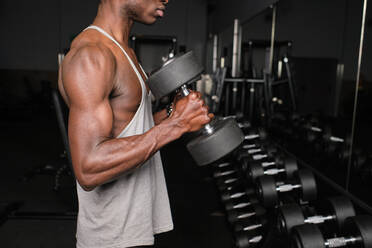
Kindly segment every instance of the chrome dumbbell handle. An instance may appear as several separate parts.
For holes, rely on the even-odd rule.
[[[252,158],[253,160],[258,161],[256,160],[261,160],[268,157],[268,155],[262,154],[255,154],[257,155],[253,155]]]
[[[250,231],[255,230],[263,226],[262,224],[257,224],[249,226],[243,228],[243,231]]]
[[[274,162],[264,162],[260,164],[262,165],[261,166],[265,168],[266,167],[272,166],[277,164]]]
[[[318,224],[323,223],[326,221],[330,220],[334,220],[335,218],[335,216],[312,216],[307,218],[303,221],[306,223]]]
[[[287,171],[284,169],[269,169],[263,172],[265,173],[263,174],[268,175],[276,175],[282,172],[283,172]]]
[[[344,247],[349,245],[350,244],[354,244],[359,242],[359,240],[357,238],[353,237],[345,238],[347,237],[338,237],[340,238],[335,238],[327,239],[325,243],[325,246],[330,248],[339,247]]]
[[[276,189],[278,192],[288,192],[293,190],[294,189],[301,188],[302,186],[298,184],[294,185],[288,184],[282,184],[284,185],[277,186]]]

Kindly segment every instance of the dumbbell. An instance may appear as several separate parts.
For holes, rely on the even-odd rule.
[[[244,141],[244,135],[242,131],[235,120],[231,119],[226,120],[215,118],[211,123],[207,124],[202,128],[202,132],[196,137],[189,141],[186,146],[191,155],[198,165],[206,165],[216,161],[230,153]],[[167,61],[147,79],[147,83],[153,95],[158,99],[162,97],[178,91],[181,95],[186,96],[190,94],[187,85],[196,81],[200,76],[203,70],[203,68],[192,51],[191,51],[184,54],[175,56]]]
[[[353,205],[350,200],[344,197],[334,197],[328,199],[323,209],[326,215],[321,215],[309,216],[305,218],[302,208],[297,204],[290,204],[284,205],[279,207],[278,216],[278,220],[279,230],[284,233],[290,233],[291,229],[295,226],[301,225],[306,223],[319,224],[327,222],[330,222],[334,225],[330,226],[336,228],[338,232],[343,228],[346,218],[350,217],[355,216],[355,211]]]
[[[265,215],[259,215],[255,216],[251,217],[253,218],[248,218],[240,220],[234,223],[233,222],[232,229],[235,232],[233,233],[238,233],[244,231],[252,231],[262,229],[267,223],[267,216]]]
[[[264,144],[259,146],[252,147],[252,145],[250,144],[248,145],[243,145],[241,149],[237,150],[236,159],[238,161],[242,160],[244,158],[248,157],[253,159],[255,155],[260,154],[265,154],[269,156],[271,156],[275,155],[278,151],[277,147],[273,145],[268,144]]]
[[[236,187],[228,188],[224,190],[221,191],[221,201],[225,202],[229,201],[233,199],[237,199],[241,198],[245,196],[249,196],[248,197],[253,195],[256,193],[254,188],[253,187],[249,187],[248,184],[243,184]]]
[[[237,199],[232,198],[232,199],[227,200],[223,201],[224,205],[226,211],[234,210],[235,209],[239,209],[254,205],[259,203],[257,199],[258,198],[251,197],[246,195],[246,197],[244,197]]]
[[[276,182],[274,177],[266,175],[258,178],[256,182],[257,186],[259,201],[266,207],[273,207],[277,205],[279,198],[278,193],[294,191],[296,190],[299,195],[300,199],[304,201],[308,201],[315,200],[317,196],[317,191],[316,182],[314,176],[311,171],[305,169],[301,169],[296,172],[296,176],[297,182],[294,184],[287,184],[283,182]]]
[[[340,247],[370,248],[372,248],[372,216],[356,216],[347,218],[345,222],[345,227],[343,231],[343,236],[334,237],[327,239],[325,239],[318,226],[314,224],[306,224],[299,226],[294,227],[292,231],[292,243],[294,248],[317,248]]]
[[[247,171],[250,178],[253,181],[259,177],[266,175],[277,175],[282,173],[286,173],[286,178],[293,178],[294,174],[298,169],[297,161],[293,158],[287,157],[283,159],[279,156],[275,161],[259,162],[252,163],[248,166]],[[266,168],[274,165],[278,166],[276,167],[278,168],[274,168],[264,169]]]
[[[250,129],[244,137],[244,140],[247,141],[257,140],[261,140],[261,141],[266,139],[268,135],[265,129],[261,128],[253,129],[254,128]]]
[[[251,218],[255,216],[262,216],[266,214],[266,209],[261,206],[257,204],[255,204],[248,207],[239,209],[235,209],[230,211],[227,211],[227,216],[226,216],[229,223],[233,224],[237,222],[242,220]]]
[[[247,248],[255,246],[262,241],[263,237],[261,234],[253,234],[250,232],[240,232],[236,234],[235,235],[235,247],[238,248]]]
[[[235,236],[235,247],[238,248],[248,248],[256,246],[257,244],[261,242],[263,238],[262,234],[259,234],[250,232],[242,231],[243,232],[236,233]]]

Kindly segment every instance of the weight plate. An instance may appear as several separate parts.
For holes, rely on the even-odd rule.
[[[311,201],[316,199],[317,197],[317,188],[315,179],[313,174],[310,170],[304,169],[302,169],[297,171],[297,174],[300,184],[302,187],[301,194],[302,192],[302,200],[307,201]]]
[[[294,248],[326,248],[324,238],[321,232],[317,226],[313,224],[306,224],[298,226],[297,226],[292,229],[292,243]]]
[[[287,179],[288,178],[293,178],[296,171],[298,171],[298,167],[296,159],[295,159],[291,157],[288,157],[284,159],[284,167]]]
[[[257,184],[258,194],[262,203],[264,207],[271,207],[275,205],[277,203],[278,199],[277,191],[276,187],[276,183],[273,177],[271,176],[262,176],[257,179]]]
[[[194,159],[199,166],[207,165],[225,156],[231,152],[236,148],[242,143],[244,139],[244,135],[235,120],[231,119],[217,121],[213,127],[213,134],[204,133],[199,136],[187,144],[187,148]]]
[[[278,218],[279,220],[278,225],[279,223],[279,228],[281,232],[289,234],[292,228],[299,225],[303,225],[305,222],[305,218],[302,211],[301,207],[297,204],[286,204],[288,205],[284,205],[279,208]]]
[[[259,177],[263,176],[264,174],[264,170],[261,164],[262,163],[256,162],[253,163],[252,162],[248,168],[248,176],[251,181],[253,181]]]
[[[326,201],[326,207],[328,204],[328,209],[324,210],[325,214],[331,215],[335,216],[335,221],[336,227],[340,232],[345,223],[345,220],[349,217],[355,216],[356,215],[354,207],[352,203],[348,198],[342,197],[332,197]]]
[[[192,50],[184,54],[175,56],[174,58],[167,62],[161,67],[157,70],[147,79],[147,83],[153,95],[158,99],[169,94],[173,92],[182,86],[182,85],[190,83],[197,80],[204,69],[197,59]]]
[[[351,217],[347,218],[345,222],[343,233],[346,236],[351,237],[349,236],[354,237],[358,239],[361,239],[359,245],[354,247],[368,248],[372,248],[372,216],[362,215],[358,215],[360,216]]]

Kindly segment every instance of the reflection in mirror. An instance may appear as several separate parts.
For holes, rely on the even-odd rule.
[[[372,76],[370,68],[372,61],[371,51],[372,34],[371,30],[372,26],[371,17],[372,19],[372,13],[368,13],[367,8],[367,1],[365,0],[358,3],[363,10],[362,25],[359,25],[360,34],[359,57],[356,80],[355,100],[353,120],[353,132],[354,140],[352,148],[352,153],[353,155],[349,162],[349,178],[348,185],[351,193],[352,193],[363,200],[372,207],[372,198],[369,191],[372,185],[371,183],[372,175],[372,162],[370,150],[372,146],[370,142],[371,136],[370,128],[372,121],[369,116],[371,111],[370,107],[371,103],[372,85]]]

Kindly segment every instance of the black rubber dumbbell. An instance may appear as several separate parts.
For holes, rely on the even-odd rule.
[[[297,204],[292,204],[284,205],[279,207],[278,216],[278,222],[280,231],[284,233],[290,233],[291,229],[295,226],[301,225],[307,223],[318,224],[327,223],[331,223],[330,227],[338,232],[343,228],[346,218],[350,217],[355,216],[355,211],[353,205],[350,200],[344,197],[333,197],[326,200],[324,206],[322,207],[323,213],[322,215],[307,216],[306,219],[301,207]]]
[[[248,166],[247,171],[249,178],[253,181],[259,177],[266,175],[276,175],[284,173],[286,176],[286,178],[293,178],[294,174],[298,169],[298,167],[296,159],[289,157],[284,158],[278,157],[275,161],[259,162],[252,163]],[[273,165],[277,166],[275,167],[277,168],[267,168]]]
[[[236,233],[235,236],[235,247],[238,248],[248,248],[256,246],[263,240],[263,235],[259,233],[248,232],[242,231],[243,232]]]
[[[314,224],[306,224],[299,226],[294,227],[292,231],[292,243],[294,248],[317,248],[340,247],[370,248],[372,248],[372,216],[357,216],[347,218],[345,222],[345,227],[342,233],[343,236],[339,236],[326,239],[323,235],[318,226]]]
[[[227,213],[227,219],[230,224],[233,224],[237,222],[242,220],[251,218],[255,216],[261,216],[266,214],[266,209],[261,206],[257,204],[255,204],[248,207],[239,209],[235,209],[230,211],[225,212]]]
[[[224,202],[229,201],[233,199],[238,199],[243,197],[248,196],[248,197],[254,195],[256,192],[254,188],[255,187],[250,186],[247,184],[243,184],[236,187],[228,188],[220,192],[221,200]]]
[[[246,248],[255,247],[263,240],[263,236],[262,234],[258,232],[254,232],[250,231],[249,232],[243,231],[240,232],[235,234],[235,247],[238,248]]]
[[[226,211],[243,208],[254,205],[254,204],[258,204],[259,202],[257,198],[248,196],[247,196],[236,199],[231,199],[223,201],[224,206]]]
[[[263,229],[267,223],[267,216],[265,215],[257,215],[250,218],[243,219],[235,222],[234,222],[232,226],[232,229],[234,233],[238,233],[243,231],[247,232],[252,231],[262,230],[263,232]]]
[[[278,193],[294,191],[298,194],[299,198],[304,201],[311,201],[317,199],[317,191],[316,182],[313,174],[310,170],[302,169],[296,172],[296,181],[293,183],[276,182],[273,176],[263,176],[258,178],[256,182],[257,186],[259,201],[266,207],[272,207],[277,206],[279,199]]]

